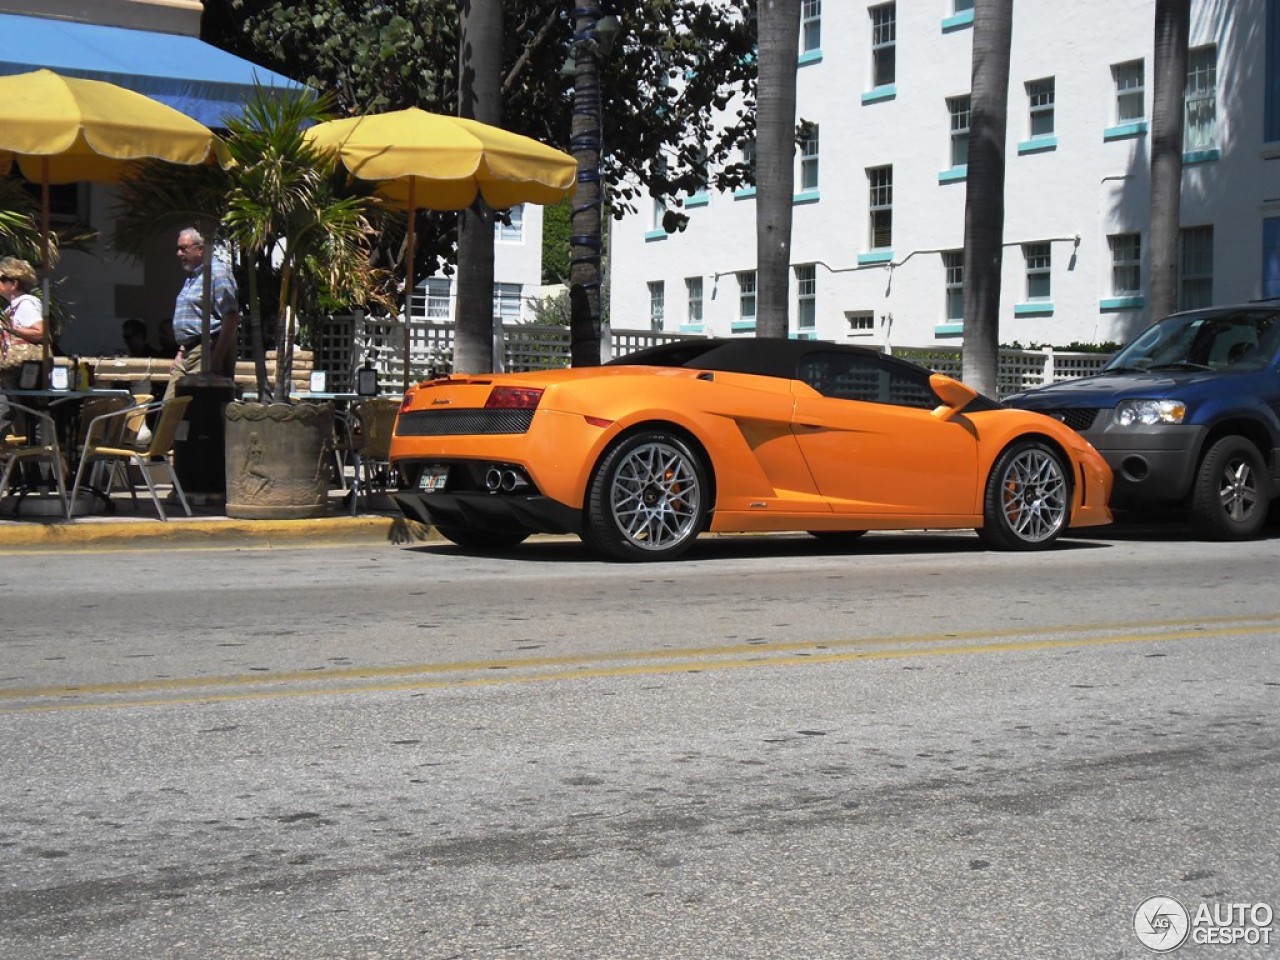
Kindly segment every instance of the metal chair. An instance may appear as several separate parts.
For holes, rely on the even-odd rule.
[[[371,398],[360,403],[356,410],[356,418],[359,428],[359,436],[354,447],[354,456],[357,494],[362,486],[367,504],[371,500],[375,487],[385,493],[391,483],[390,449],[396,417],[402,402],[394,398]]]
[[[71,499],[73,506],[87,467],[91,472],[91,481],[100,469],[108,470],[106,490],[108,495],[121,475],[136,504],[136,486],[129,478],[128,467],[136,467],[152,498],[160,520],[168,520],[152,472],[163,470],[187,516],[191,516],[192,512],[173,466],[172,457],[176,432],[193,398],[189,395],[137,405],[95,417],[89,424],[87,436],[102,436],[101,442],[86,446],[77,468]],[[131,441],[145,421],[147,413],[159,410],[159,417],[153,429],[151,439],[145,448],[139,449]],[[106,423],[95,432],[95,423],[117,420],[119,425]]]
[[[28,464],[48,464],[51,468],[64,514],[69,518],[70,510],[65,481],[65,467],[58,441],[58,427],[52,416],[45,412],[9,400],[8,405],[10,410],[23,415],[27,422],[26,433],[7,433],[0,437],[0,460],[3,464],[3,470],[0,474],[0,501],[4,498],[14,474],[15,468]]]

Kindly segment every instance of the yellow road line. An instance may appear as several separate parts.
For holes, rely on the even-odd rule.
[[[1223,638],[1275,631],[1280,614],[1244,618],[1215,618],[1190,624],[1186,621],[1151,621],[1135,623],[928,634],[914,636],[685,648],[346,670],[319,673],[315,671],[5,690],[0,696],[9,700],[62,700],[0,708],[0,714],[221,702],[495,686],[522,683],[697,672],[754,667],[779,667],[938,656],[988,654],[1152,642]],[[185,696],[66,702],[67,698],[165,692],[190,692]],[[306,688],[264,690],[227,688],[306,683]],[[1040,639],[999,641],[999,637],[1032,636]],[[466,672],[485,674],[472,677],[443,676]],[[1106,632],[1121,629],[1132,631],[1118,634]],[[349,681],[346,686],[335,686],[335,681]],[[396,682],[375,682],[382,677]]]

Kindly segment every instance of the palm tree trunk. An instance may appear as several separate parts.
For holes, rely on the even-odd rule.
[[[478,196],[473,206],[460,213],[458,246],[457,303],[455,326],[454,369],[459,372],[486,372],[493,369],[494,309],[494,240],[493,213]],[[461,22],[459,104],[459,116],[499,126],[502,118],[501,77],[503,46],[503,14],[501,0],[462,0],[460,7]]]
[[[1190,0],[1156,0],[1155,15],[1151,157],[1150,263],[1151,317],[1157,319],[1176,311],[1178,302],[1178,256],[1184,120],[1184,102],[1187,72]]]
[[[758,85],[756,171],[757,258],[757,337],[786,337],[788,332],[788,299],[794,175],[796,92],[796,60],[798,51],[801,7],[801,0],[759,0],[757,17],[759,78]]]
[[[575,47],[574,102],[571,125],[571,150],[578,163],[577,183],[572,202],[570,250],[571,366],[600,365],[601,338],[602,228],[603,195],[601,173],[603,130],[603,109],[600,75],[600,55],[594,41],[601,10],[586,0],[575,9]]]
[[[976,0],[974,10],[973,55],[971,94],[970,137],[966,184],[964,275],[964,335],[961,378],[979,392],[995,397],[997,393],[997,379],[1004,209],[1005,155],[1013,0]]]

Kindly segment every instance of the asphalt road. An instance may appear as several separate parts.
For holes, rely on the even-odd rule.
[[[860,958],[1135,958],[1155,955],[1134,933],[1135,913],[1149,896],[1175,897],[1189,909],[1280,903],[1279,608],[1274,580],[1280,540],[1206,545],[1155,529],[1078,538],[1047,554],[986,553],[971,534],[873,534],[841,553],[801,536],[704,540],[686,562],[640,566],[597,563],[573,540],[533,542],[503,558],[471,558],[444,544],[300,550],[109,551],[0,557],[0,743],[0,958],[32,958],[524,958],[542,960],[856,960]],[[1280,958],[1280,945],[1187,942],[1175,957]]]

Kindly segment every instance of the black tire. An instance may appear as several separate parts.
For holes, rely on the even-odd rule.
[[[1196,534],[1204,539],[1219,540],[1241,540],[1254,538],[1259,535],[1266,521],[1270,503],[1270,480],[1265,462],[1256,447],[1244,437],[1231,435],[1220,438],[1211,446],[1201,462],[1192,492],[1190,519]]]
[[[437,525],[435,529],[446,539],[455,544],[466,549],[485,552],[499,551],[516,546],[528,538],[529,533],[524,531],[503,531],[481,530],[466,527]]]
[[[606,451],[594,475],[587,495],[584,542],[610,559],[626,561],[671,560],[688,550],[706,524],[710,494],[706,468],[700,458],[681,437],[668,430],[645,430],[622,439]]]
[[[1001,454],[988,478],[984,496],[984,526],[976,531],[986,545],[1002,550],[1030,550],[1048,547],[1061,536],[1069,524],[1072,494],[1070,470],[1057,450],[1040,441],[1022,440],[1013,444]]]

